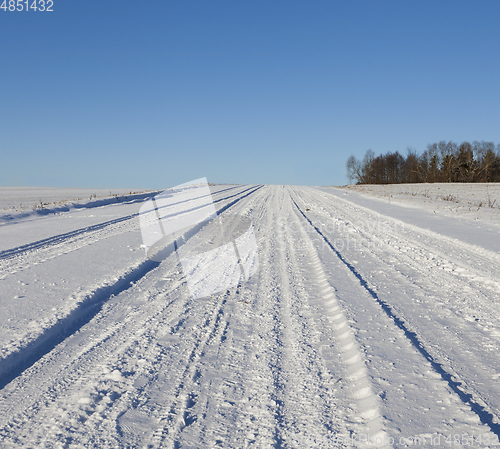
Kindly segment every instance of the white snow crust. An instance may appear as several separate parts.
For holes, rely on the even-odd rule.
[[[113,192],[121,195],[49,206],[42,211],[8,209],[0,219],[0,448],[141,448],[156,447],[179,448],[498,447],[500,432],[500,230],[499,185],[423,185],[326,187],[211,185],[213,206],[225,226],[224,236],[208,223],[184,234],[182,247],[157,261],[146,258],[139,220],[140,207],[159,192]],[[207,263],[216,286],[231,273],[227,288],[202,297],[192,294],[197,282],[196,268]],[[242,261],[220,256],[215,250],[230,241],[232,233],[239,238]],[[75,192],[50,192],[51,202],[84,197]],[[0,189],[4,207],[18,204],[20,197]],[[242,233],[240,216],[252,222],[255,236]],[[238,279],[237,264],[245,264],[245,276]],[[40,200],[25,190],[23,202]],[[251,254],[255,244],[259,258]]]

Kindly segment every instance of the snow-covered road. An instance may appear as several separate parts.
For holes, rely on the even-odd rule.
[[[123,201],[50,214],[9,219],[0,229],[0,447],[138,448],[143,447],[192,448],[494,447],[500,435],[500,322],[500,254],[487,244],[497,225],[489,223],[482,240],[481,228],[447,218],[454,232],[442,232],[417,208],[380,213],[380,203],[339,190],[283,186],[212,186],[214,206],[229,231],[240,226],[239,216],[252,220],[259,262],[256,273],[246,281],[205,298],[193,299],[176,252],[159,262],[146,259],[142,245],[138,209],[153,194],[132,196]],[[224,243],[209,224],[190,237],[189,242],[207,251]],[[460,238],[460,225],[482,246]],[[214,264],[214,274],[228,268]]]

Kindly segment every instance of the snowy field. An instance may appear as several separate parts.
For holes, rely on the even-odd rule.
[[[93,197],[70,191],[49,192],[42,203],[85,198],[73,204],[26,211],[11,209],[22,199],[26,205],[40,201],[39,195],[9,196],[8,189],[1,189],[0,234],[0,448],[179,448],[496,447],[500,437],[500,217],[498,185],[428,185],[352,186],[344,188],[279,186],[211,186],[211,196],[218,219],[177,235],[173,249],[158,260],[147,259],[141,231],[140,213],[148,208],[157,192],[119,192],[123,197]],[[196,252],[203,253],[210,278],[228,285],[220,291],[200,298],[193,296],[193,285],[203,285],[199,266],[184,261],[201,261]],[[257,252],[251,260],[248,241],[240,236],[251,221]],[[204,208],[184,198],[178,218]],[[235,257],[217,258],[216,248],[234,248]],[[216,223],[224,223],[224,233]]]
[[[420,183],[415,184],[371,185],[365,185],[345,186],[349,190],[383,199],[387,202],[394,202],[406,207],[416,207],[434,211],[434,213],[464,217],[475,219],[497,220],[500,216],[500,183],[438,183],[432,184]]]
[[[100,200],[108,198],[115,198],[141,192],[136,190],[124,189],[77,189],[38,187],[0,187],[0,216],[6,214],[6,211],[16,212],[21,211],[37,211],[70,205],[76,202],[79,203]]]

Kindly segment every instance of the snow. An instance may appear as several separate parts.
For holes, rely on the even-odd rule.
[[[437,183],[433,184],[423,183],[413,184],[367,185],[345,186],[346,190],[367,195],[406,207],[412,207],[430,211],[436,214],[484,221],[497,221],[500,217],[500,183]]]
[[[139,211],[159,193],[148,192],[81,201],[60,208],[57,204],[42,213],[8,210],[0,221],[0,447],[141,447],[320,448],[343,447],[494,447],[500,434],[500,403],[499,320],[500,266],[498,185],[350,186],[346,188],[218,185],[210,187],[218,223],[201,224],[185,232],[175,251],[161,253],[162,257],[146,258]],[[74,193],[58,191],[52,201],[70,198]],[[488,197],[493,208],[477,204]],[[38,200],[26,192],[23,201]]]
[[[75,189],[47,187],[0,187],[0,210],[22,211],[36,209],[49,208],[79,202],[88,201],[93,199],[114,198],[138,193],[141,190],[121,189]]]

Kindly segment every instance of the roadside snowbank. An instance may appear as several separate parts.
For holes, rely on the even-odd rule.
[[[128,189],[82,189],[23,187],[0,187],[0,224],[23,218],[30,216],[36,216],[68,211],[73,208],[94,208],[132,199],[138,199],[143,200],[146,195],[150,195],[151,191],[136,191]]]
[[[388,202],[393,202],[406,207],[415,207],[433,211],[440,214],[464,217],[476,220],[500,220],[500,183],[420,183],[415,184],[367,185],[351,185],[343,187],[343,189],[375,197]]]
[[[75,202],[86,202],[99,199],[135,194],[145,192],[145,190],[115,189],[91,189],[44,187],[37,187],[21,186],[19,187],[0,187],[0,209],[6,210],[23,211],[33,210],[33,208],[40,209],[43,207],[50,207],[59,206]]]

